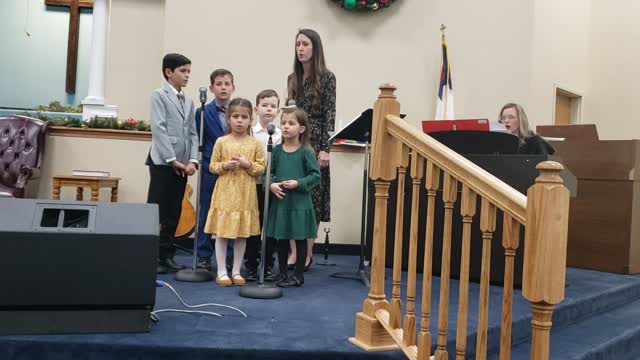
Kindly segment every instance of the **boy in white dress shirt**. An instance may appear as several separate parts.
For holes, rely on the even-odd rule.
[[[271,89],[267,89],[260,92],[256,97],[256,105],[254,111],[258,118],[252,130],[254,136],[264,143],[265,157],[267,152],[267,145],[269,137],[267,130],[268,125],[274,121],[280,111],[279,106],[279,98],[277,92]],[[260,235],[248,238],[247,241],[246,256],[247,260],[245,264],[246,272],[244,279],[250,281],[255,281],[257,278],[257,272],[259,261]],[[267,238],[265,259],[266,264],[265,269],[265,279],[271,278],[271,271],[273,264],[272,254],[275,247],[275,239]],[[256,181],[258,200],[258,205],[260,213],[260,221],[262,222],[264,207],[264,198],[263,177],[257,177]],[[272,136],[272,145],[280,144],[282,135],[280,128],[276,127],[275,132]]]

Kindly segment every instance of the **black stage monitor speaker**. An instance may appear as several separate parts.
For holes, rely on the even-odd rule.
[[[0,203],[0,271],[3,280],[0,284],[0,334],[106,333],[119,332],[147,332],[150,326],[150,313],[154,306],[159,227],[157,204],[136,204],[1,198]]]

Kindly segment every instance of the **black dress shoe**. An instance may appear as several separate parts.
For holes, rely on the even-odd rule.
[[[273,272],[271,267],[267,267],[264,271],[264,281],[268,281],[271,282],[277,275],[277,274]]]
[[[266,281],[270,281],[277,285],[281,282],[287,280],[287,274],[285,273],[279,273],[276,275],[272,276],[270,280],[265,279]]]
[[[164,266],[167,270],[167,272],[176,272],[180,270],[184,269],[187,267],[178,264],[172,259],[174,258],[167,258],[163,259],[160,259],[158,265],[160,266]]]
[[[305,267],[304,271],[307,272],[312,264],[313,262],[313,258],[311,257],[309,262]]]
[[[257,272],[256,270],[252,268],[248,268],[248,270],[247,268],[244,276],[243,276],[246,281],[256,281],[257,279]]]
[[[302,276],[296,275],[294,274],[285,280],[277,283],[279,287],[287,288],[294,287],[300,287],[304,285],[304,279]]]
[[[197,268],[199,269],[203,269],[207,271],[211,271],[212,270],[211,259],[209,258],[203,257],[198,259]]]
[[[163,265],[159,264],[157,266],[157,274],[166,274],[168,273],[168,269]]]

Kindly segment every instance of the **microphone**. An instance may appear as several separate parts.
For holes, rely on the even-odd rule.
[[[200,87],[199,90],[200,97],[200,101],[202,104],[206,103],[207,97],[207,88],[205,87]]]
[[[276,127],[275,126],[273,123],[269,123],[267,127],[267,131],[269,136],[272,136],[275,132]]]

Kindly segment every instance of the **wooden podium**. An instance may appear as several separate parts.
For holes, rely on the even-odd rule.
[[[567,266],[627,274],[640,273],[640,140],[615,140],[605,141],[599,140],[595,125],[566,125],[538,126],[537,131],[541,136],[563,138],[564,141],[548,141],[557,150],[556,154],[577,179],[577,196],[570,199],[570,207],[567,254]]]

